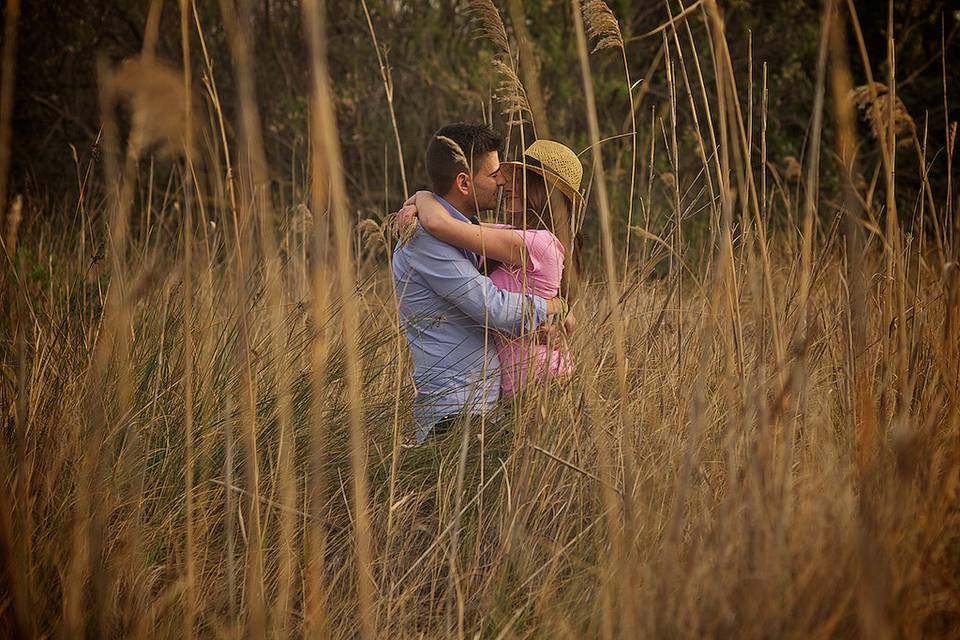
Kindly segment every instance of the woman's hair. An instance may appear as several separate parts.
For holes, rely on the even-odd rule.
[[[560,293],[570,304],[574,302],[579,292],[580,261],[582,244],[574,202],[554,186],[548,187],[543,177],[536,172],[527,170],[525,174],[525,186],[520,184],[520,188],[525,188],[525,205],[527,224],[532,227],[547,229],[555,235],[565,250],[564,259],[564,269],[560,286]]]

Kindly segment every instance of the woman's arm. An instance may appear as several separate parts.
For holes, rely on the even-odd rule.
[[[475,225],[454,219],[430,192],[420,191],[412,199],[416,207],[421,225],[432,235],[444,242],[500,262],[515,265],[525,263],[526,251],[522,236],[512,229]]]

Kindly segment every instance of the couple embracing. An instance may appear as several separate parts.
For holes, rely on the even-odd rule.
[[[574,328],[570,307],[576,297],[578,278],[576,247],[584,202],[579,190],[583,169],[575,153],[559,143],[540,139],[526,148],[522,162],[499,162],[503,138],[488,125],[457,123],[440,128],[429,141],[425,163],[432,191],[418,191],[397,215],[401,224],[415,215],[419,222],[413,235],[397,247],[392,260],[400,317],[412,354],[416,392],[413,409],[417,443],[443,434],[465,417],[487,414],[501,397],[510,398],[526,384],[569,375],[572,364],[561,339]],[[506,224],[479,223],[480,211],[495,209],[502,191]]]

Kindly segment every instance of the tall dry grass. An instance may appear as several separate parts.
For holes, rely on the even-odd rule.
[[[326,63],[322,2],[304,2],[304,34],[311,56],[310,190],[295,211],[276,211],[268,193],[244,3],[221,0],[233,65],[210,61],[203,38],[204,6],[180,2],[183,57],[203,55],[200,94],[187,72],[170,107],[187,126],[155,142],[173,153],[177,190],[145,212],[134,207],[135,195],[157,189],[137,168],[150,149],[133,143],[123,152],[112,114],[124,96],[107,64],[101,72],[106,177],[102,190],[81,185],[82,228],[76,235],[38,223],[28,202],[18,248],[4,242],[0,527],[2,632],[7,636],[215,637],[955,637],[960,618],[960,281],[949,195],[925,192],[902,227],[892,215],[898,162],[951,162],[927,154],[927,140],[897,152],[896,80],[891,70],[885,94],[865,92],[883,150],[884,206],[857,184],[858,146],[851,59],[871,64],[861,36],[852,54],[844,37],[854,4],[825,4],[806,170],[789,186],[767,163],[765,66],[757,106],[730,59],[721,8],[708,0],[666,15],[661,30],[670,103],[665,121],[651,121],[648,175],[633,175],[644,224],[618,227],[607,192],[629,186],[605,180],[586,35],[578,1],[570,2],[593,147],[592,202],[603,242],[578,306],[579,329],[569,342],[577,364],[569,382],[532,386],[494,422],[412,450],[399,446],[410,427],[410,380],[386,258],[392,242],[387,231],[366,225],[365,268],[355,256]],[[231,148],[214,74],[230,69],[239,87],[239,149]],[[684,230],[701,210],[709,218],[708,261],[691,261]],[[693,130],[702,171],[681,176],[679,136]],[[821,194],[819,158],[838,158],[842,194]],[[652,198],[653,159],[667,153],[669,198]],[[625,232],[644,244],[623,264],[614,239]],[[108,237],[105,254],[93,254],[80,236]],[[816,133],[829,117],[837,134],[829,149]],[[936,246],[922,240],[929,219],[938,219]],[[771,231],[776,216],[802,222],[802,227]],[[130,231],[134,213],[152,222],[138,235]],[[105,230],[89,222],[98,209],[110,223]],[[661,261],[672,264],[666,277],[652,277]],[[196,118],[197,104],[205,104],[210,124]],[[146,42],[141,67],[154,63]]]

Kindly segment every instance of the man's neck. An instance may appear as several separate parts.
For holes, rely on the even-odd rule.
[[[476,215],[475,207],[469,205],[474,204],[470,200],[465,198],[460,194],[454,192],[447,194],[439,194],[443,199],[459,211],[463,215],[468,218]]]

